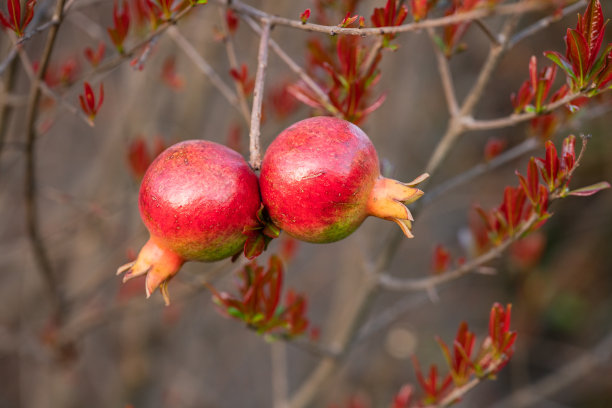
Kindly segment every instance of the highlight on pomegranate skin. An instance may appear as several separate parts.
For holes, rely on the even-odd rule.
[[[144,176],[139,192],[139,208],[141,217],[151,236],[141,250],[136,260],[119,268],[117,274],[125,273],[123,282],[146,273],[146,290],[147,298],[158,286],[167,305],[169,301],[167,286],[169,281],[186,261],[212,262],[235,255],[243,247],[247,237],[243,234],[244,228],[258,225],[256,215],[261,205],[257,176],[239,153],[217,143],[201,140],[190,140],[173,145],[158,156],[150,166]]]
[[[415,201],[424,194],[415,186],[427,178],[428,174],[423,174],[411,182],[404,183],[380,176],[378,155],[368,136],[357,126],[347,121],[331,117],[313,117],[296,123],[280,133],[267,150],[262,163],[260,178],[262,200],[273,222],[280,228],[295,238],[314,243],[326,243],[341,240],[356,230],[366,217],[371,215],[396,222],[407,237],[412,238],[411,230],[413,218],[406,205]]]

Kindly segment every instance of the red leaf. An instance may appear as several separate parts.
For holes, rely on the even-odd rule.
[[[21,26],[22,28],[22,32],[26,30],[25,29],[31,21],[33,17],[34,13],[34,7],[36,3],[37,0],[27,0],[25,5],[26,9],[26,14],[23,22]]]
[[[577,79],[578,85],[580,89],[584,86],[584,80],[589,69],[589,52],[586,40],[582,34],[572,28],[567,30],[566,40],[567,50],[566,55],[570,62],[572,63],[573,71]]]
[[[428,1],[426,0],[411,0],[411,8],[412,12],[415,22],[417,22],[426,17],[428,13],[429,9]]]
[[[537,70],[537,60],[535,56],[531,56],[529,66],[529,71],[531,82],[531,88],[534,93],[537,88],[538,83]]]
[[[553,191],[556,186],[557,179],[559,167],[559,160],[557,155],[557,151],[553,143],[550,140],[546,142],[546,151],[544,160],[538,159],[543,165],[541,168],[541,173],[543,178],[549,186],[549,190]]]
[[[506,145],[506,141],[501,139],[496,138],[492,137],[494,138],[489,138],[485,146],[484,151],[484,155],[485,161],[489,161],[496,157],[505,149]]]
[[[12,20],[13,26],[19,35],[21,35],[21,9],[20,0],[9,0],[7,6],[9,15]]]
[[[311,13],[311,10],[309,9],[305,9],[300,15],[300,19],[303,24],[305,24],[310,17]]]
[[[450,254],[446,248],[443,245],[439,244],[435,247],[434,251],[432,263],[432,269],[435,274],[439,274],[445,272],[449,268],[451,257],[450,259]]]
[[[604,37],[605,27],[604,18],[599,0],[590,0],[584,15],[578,20],[578,30],[583,35],[586,40],[589,56],[588,67],[592,66],[599,51]]]

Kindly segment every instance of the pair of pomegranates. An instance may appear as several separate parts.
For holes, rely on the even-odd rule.
[[[146,172],[140,189],[139,206],[141,217],[150,233],[150,238],[141,250],[136,260],[119,268],[117,274],[125,273],[123,281],[146,274],[146,290],[147,298],[158,286],[167,304],[169,300],[167,286],[169,281],[186,261],[217,261],[239,253],[247,237],[244,233],[258,225],[257,213],[263,203],[273,223],[295,238],[313,243],[327,243],[342,239],[350,234],[370,215],[397,222],[407,237],[412,237],[411,228],[412,215],[405,205],[418,199],[424,192],[414,187],[426,178],[427,173],[407,184],[380,176],[377,154],[369,138],[361,129],[349,122],[331,117],[314,117],[294,124],[282,132],[268,148],[263,160],[259,179],[240,154],[222,145],[202,140],[185,141],[172,146],[159,155]]]

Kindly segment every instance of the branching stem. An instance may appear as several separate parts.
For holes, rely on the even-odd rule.
[[[50,59],[63,15],[64,0],[57,0],[54,18],[59,22],[51,26],[39,64],[38,72],[31,86],[26,117],[26,133],[27,137],[25,149],[26,158],[25,165],[25,196],[27,235],[32,247],[38,268],[53,300],[55,317],[60,320],[62,312],[63,301],[48,253],[40,232],[40,224],[38,219],[37,200],[36,148],[36,130],[35,126],[41,92],[40,87],[49,64]]]

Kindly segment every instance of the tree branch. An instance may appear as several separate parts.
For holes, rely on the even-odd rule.
[[[559,108],[577,98],[586,95],[586,91],[584,92],[572,93],[567,95],[563,98],[544,107],[544,110],[540,113],[530,112],[518,113],[514,113],[508,116],[496,119],[482,120],[473,119],[472,117],[464,117],[462,121],[463,123],[463,127],[468,130],[490,130],[514,126],[523,122],[528,121],[537,117],[551,112]]]
[[[454,88],[452,76],[449,65],[448,60],[435,42],[435,34],[433,29],[428,29],[427,32],[432,42],[432,46],[436,57],[437,65],[440,76],[445,97],[450,116],[455,118],[459,113],[459,108]]]
[[[488,162],[478,164],[470,169],[440,184],[434,188],[429,190],[420,200],[422,206],[426,206],[440,196],[453,189],[465,184],[474,179],[519,157],[541,145],[535,138],[530,138],[494,158]]]
[[[470,116],[480,99],[485,87],[491,78],[493,72],[504,53],[506,49],[507,39],[509,34],[515,26],[518,21],[518,16],[511,16],[505,24],[500,35],[500,42],[496,44],[492,44],[489,54],[484,64],[474,85],[466,97],[461,107],[458,115],[450,120],[447,130],[435,149],[426,167],[426,172],[432,175],[438,168],[460,135],[465,131],[465,127],[463,118]]]
[[[240,69],[231,35],[227,26],[227,22],[222,11],[219,12],[222,23],[223,35],[223,40],[226,50],[227,57],[230,65],[230,68],[239,71]],[[250,117],[247,99],[242,86],[238,82],[234,82],[235,87],[238,98],[238,102],[240,109],[240,111],[247,125],[250,125]]]
[[[518,43],[530,36],[546,28],[555,22],[570,14],[574,13],[583,9],[586,4],[586,0],[580,0],[575,3],[563,9],[560,14],[556,13],[545,17],[533,24],[523,29],[514,35],[510,40],[508,44],[508,48],[513,48]]]
[[[459,267],[441,274],[419,279],[402,279],[383,274],[379,276],[379,285],[386,290],[395,291],[413,291],[430,290],[443,283],[455,280],[469,273],[490,261],[501,256],[501,255],[511,244],[517,240],[535,224],[537,220],[537,216],[533,215],[523,225],[518,231],[499,245],[492,248],[485,253],[467,262]]]
[[[168,34],[198,68],[211,82],[230,104],[238,110],[238,112],[242,114],[238,98],[235,92],[230,89],[215,71],[204,59],[184,36],[180,32],[176,26],[173,26],[168,29]]]
[[[494,7],[482,7],[468,12],[455,14],[435,19],[428,19],[417,22],[409,23],[398,26],[391,26],[372,28],[343,28],[336,26],[328,26],[308,23],[304,24],[300,21],[272,15],[248,5],[238,0],[232,0],[230,6],[238,12],[243,13],[260,20],[267,19],[272,25],[286,26],[297,29],[334,35],[339,34],[361,36],[361,37],[386,34],[393,34],[417,31],[427,28],[439,27],[482,18],[495,15],[500,16],[522,14],[528,12],[546,9],[550,7],[550,1],[534,1],[505,4]],[[226,0],[217,0],[217,3],[225,5]]]
[[[521,408],[533,406],[546,397],[549,396],[579,380],[584,380],[596,368],[608,363],[612,355],[612,332],[609,332],[594,348],[593,350],[588,352],[565,365],[555,372],[514,392],[510,395],[502,400],[494,404],[491,408]]]
[[[33,250],[36,263],[54,303],[54,314],[57,319],[61,319],[63,305],[63,301],[45,245],[41,237],[37,206],[37,178],[35,166],[36,162],[36,130],[35,125],[40,97],[40,84],[47,70],[57,35],[63,16],[63,9],[65,0],[57,0],[54,18],[59,22],[51,26],[47,39],[44,50],[39,62],[39,69],[34,81],[31,85],[26,118],[26,133],[27,137],[25,149],[26,158],[25,165],[25,186],[24,197],[26,208],[26,221],[28,237]]]
[[[332,104],[328,96],[320,86],[306,73],[302,67],[295,62],[273,39],[269,39],[269,46],[293,72],[297,74],[302,81],[315,93],[324,106],[326,110],[336,116],[341,116],[339,112]],[[243,18],[255,32],[261,35],[262,29],[250,16],[242,16]]]
[[[258,63],[254,89],[253,105],[251,111],[251,123],[249,136],[250,142],[250,165],[255,170],[259,170],[261,163],[260,140],[260,131],[261,111],[263,99],[265,73],[267,65],[268,55],[268,43],[271,26],[269,21],[264,20],[264,24],[260,40],[258,55]]]

